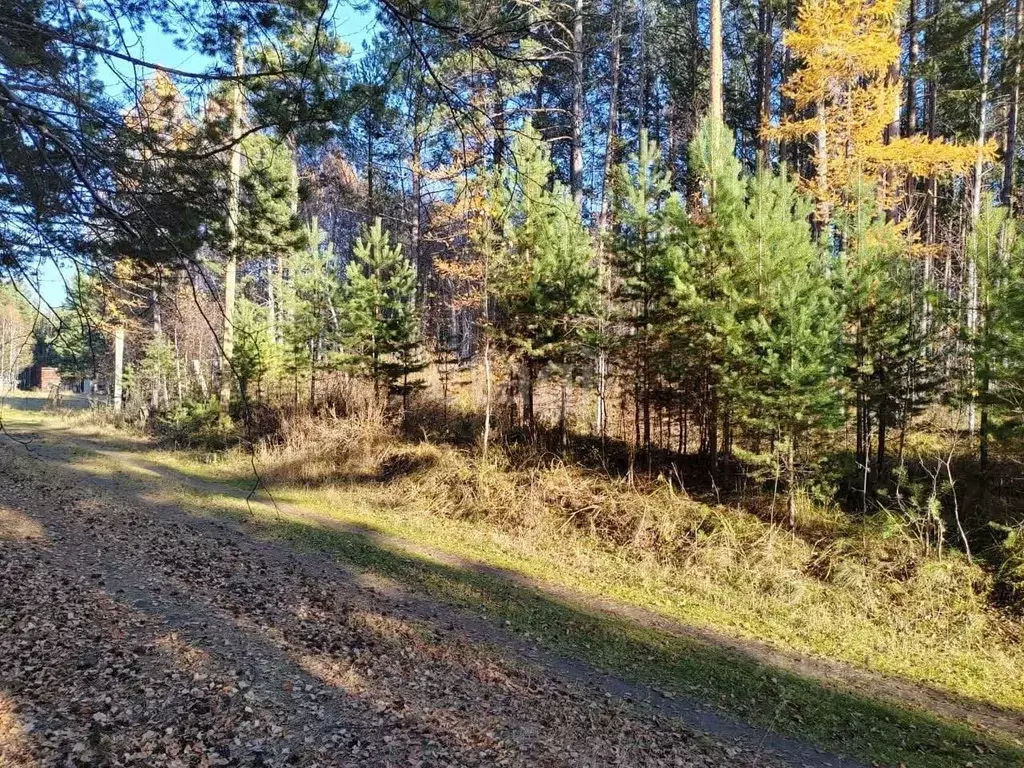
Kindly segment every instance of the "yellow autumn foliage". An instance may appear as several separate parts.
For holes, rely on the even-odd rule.
[[[795,28],[786,34],[785,43],[801,65],[782,90],[793,101],[795,114],[813,116],[800,119],[787,119],[768,133],[774,139],[815,139],[815,181],[809,185],[823,205],[841,204],[843,193],[857,177],[874,180],[883,206],[887,208],[905,187],[906,177],[928,178],[964,174],[975,164],[980,148],[919,136],[906,138],[886,137],[886,130],[898,117],[902,86],[897,76],[900,54],[898,0],[805,0],[799,11]],[[992,145],[982,148],[983,158],[994,158],[995,149]]]

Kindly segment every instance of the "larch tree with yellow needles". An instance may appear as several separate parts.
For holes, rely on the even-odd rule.
[[[892,136],[886,129],[898,118],[903,85],[891,72],[897,71],[900,55],[899,0],[807,0],[800,8],[794,29],[785,35],[785,44],[800,66],[783,88],[783,94],[792,100],[794,116],[785,119],[769,133],[774,139],[812,139],[814,144],[814,178],[807,181],[817,200],[816,216],[820,225],[828,222],[832,208],[845,202],[850,186],[859,180],[875,182],[880,205],[888,211],[898,206],[908,177],[927,178],[966,174],[974,165],[978,148],[920,135],[905,137]],[[985,157],[990,160],[995,150],[985,147]]]

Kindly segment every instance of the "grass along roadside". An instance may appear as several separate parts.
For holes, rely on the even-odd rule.
[[[699,697],[752,723],[811,742],[830,751],[857,756],[867,762],[895,766],[1020,766],[1024,751],[1004,739],[945,722],[921,712],[833,689],[806,678],[762,664],[740,654],[605,614],[594,613],[492,575],[441,563],[424,556],[382,545],[371,531],[345,530],[316,524],[283,510],[280,518],[264,506],[253,507],[256,517],[252,519],[242,499],[179,489],[176,498],[183,506],[207,514],[226,515],[256,526],[258,531],[302,547],[331,553],[348,565],[389,578],[431,597],[490,616],[517,632],[598,667],[659,688]],[[334,517],[353,526],[364,524],[364,515],[353,509]]]
[[[731,629],[738,635],[762,633],[782,646],[787,637],[761,625],[758,610],[732,615],[736,590],[723,582],[717,603],[714,592],[687,584],[684,573],[674,574],[662,565],[633,558],[569,530],[558,535],[536,529],[509,530],[486,521],[451,518],[432,509],[427,498],[414,496],[407,477],[389,484],[359,481],[317,489],[275,487],[275,497],[330,519],[347,528],[324,526],[285,511],[282,519],[257,506],[255,522],[263,532],[309,547],[327,550],[356,567],[387,576],[431,596],[496,617],[516,631],[609,670],[667,689],[700,696],[747,720],[810,741],[823,747],[887,765],[956,766],[1006,766],[1024,763],[1024,752],[1004,737],[982,734],[903,705],[840,691],[819,682],[758,661],[742,653],[598,612],[478,571],[442,563],[382,544],[373,530],[534,579],[591,594],[605,594],[693,624]],[[252,479],[241,456],[210,465],[183,453],[148,451],[143,459],[201,480],[229,481],[240,487],[251,487]],[[236,497],[178,489],[178,501],[198,512],[246,516],[245,504]],[[128,468],[115,460],[83,456],[77,464],[86,471],[122,472]],[[1020,674],[1010,673],[994,697],[1012,709]],[[990,677],[999,655],[984,649],[975,665]],[[950,658],[920,658],[915,651],[918,664],[940,664]],[[814,637],[813,633],[794,633],[794,639]],[[156,485],[146,476],[148,491]]]

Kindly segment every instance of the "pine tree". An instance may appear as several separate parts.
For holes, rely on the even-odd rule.
[[[326,361],[326,344],[333,332],[338,330],[337,305],[339,289],[333,245],[314,217],[304,233],[305,247],[293,255],[289,263],[289,281],[281,285],[282,313],[285,320],[282,336],[285,344],[284,370],[292,376],[295,383],[294,394],[298,400],[298,375],[308,370],[310,399],[315,401],[317,371]]]
[[[242,402],[247,403],[252,394],[251,386],[255,384],[257,400],[262,396],[262,385],[267,376],[273,372],[278,362],[278,350],[273,338],[268,310],[249,300],[244,294],[239,296],[235,306],[234,326],[235,330],[235,342],[232,354],[232,369],[239,385]]]
[[[634,397],[634,437],[636,445],[650,450],[652,405],[657,383],[657,357],[663,342],[667,316],[683,264],[679,244],[672,236],[673,229],[670,215],[671,177],[662,164],[659,148],[644,132],[641,136],[638,154],[616,168],[613,184],[612,216],[617,225],[609,240],[610,260],[614,277],[617,321],[629,331],[618,343],[616,364],[631,375]]]
[[[515,139],[512,149],[514,164],[499,177],[507,199],[507,214],[498,220],[507,233],[502,244],[497,243],[491,261],[491,287],[495,300],[497,314],[492,329],[496,341],[520,367],[525,389],[523,396],[523,418],[532,435],[535,431],[534,398],[535,379],[544,362],[544,352],[537,347],[536,329],[544,319],[540,314],[544,309],[537,304],[536,279],[536,261],[550,245],[551,194],[548,189],[553,170],[547,146],[530,123]]]
[[[1024,295],[1020,287],[1023,274],[1016,224],[1005,207],[994,205],[991,197],[986,197],[974,222],[967,243],[967,258],[977,266],[978,284],[978,323],[976,329],[966,329],[973,357],[972,375],[965,398],[978,399],[981,410],[980,436],[980,462],[983,470],[987,469],[992,428],[992,411],[1016,410],[1021,386],[1024,382],[1022,361],[1024,357]]]
[[[552,365],[562,385],[561,423],[563,442],[566,438],[566,412],[567,386],[573,370],[581,359],[582,347],[594,311],[597,294],[597,275],[593,263],[593,250],[577,206],[565,187],[557,183],[550,190],[547,183],[552,171],[546,145],[529,126],[516,140],[513,152],[517,162],[515,175],[509,174],[513,211],[510,221],[510,247],[495,266],[495,290],[501,315],[499,331],[504,342],[522,362],[527,382],[526,421],[533,430],[533,384],[539,368]]]
[[[250,290],[266,304],[271,338],[276,338],[280,298],[284,266],[294,254],[305,247],[308,232],[296,214],[298,201],[297,174],[291,151],[282,141],[257,132],[241,141],[244,166],[240,182],[242,202],[239,215],[239,252],[243,270],[250,278]]]
[[[874,462],[876,479],[885,475],[889,429],[898,425],[903,435],[911,416],[929,400],[939,380],[934,356],[928,357],[926,340],[918,314],[920,304],[908,288],[911,284],[910,264],[904,255],[908,248],[903,228],[889,221],[878,205],[876,194],[870,184],[862,183],[852,188],[850,195],[853,204],[836,218],[843,245],[840,255],[840,272],[844,294],[846,338],[849,362],[848,375],[856,415],[857,459],[866,478],[872,470],[871,443],[875,439]],[[865,481],[863,491],[876,484]],[[864,503],[866,507],[869,495],[865,492]]]
[[[690,170],[704,188],[703,210],[687,224],[683,215],[678,215],[679,229],[686,243],[687,283],[680,305],[688,333],[694,340],[693,359],[700,367],[705,404],[703,448],[713,472],[717,469],[720,459],[719,426],[728,452],[730,447],[732,425],[740,404],[739,397],[744,372],[750,362],[747,352],[743,347],[741,330],[745,318],[754,311],[748,290],[744,287],[743,255],[737,242],[744,213],[745,186],[740,165],[734,154],[734,143],[730,130],[723,124],[707,117],[690,146]]]
[[[545,247],[539,249],[534,265],[532,289],[535,295],[534,305],[541,320],[535,331],[534,347],[553,368],[561,387],[559,420],[563,447],[567,441],[567,388],[574,370],[578,370],[586,359],[585,344],[592,328],[599,291],[591,241],[581,219],[578,205],[565,187],[557,184],[549,198],[549,213],[545,222]]]
[[[344,361],[347,366],[365,376],[373,383],[376,405],[380,405],[381,395],[395,390],[398,382],[405,382],[401,391],[406,392],[408,376],[425,366],[417,357],[419,322],[413,305],[416,283],[414,271],[403,255],[400,244],[391,245],[389,235],[383,230],[381,221],[378,217],[363,233],[355,244],[352,258],[346,268],[346,281],[341,294],[341,337],[344,350]]]
[[[841,306],[809,225],[813,205],[797,192],[791,178],[762,170],[751,180],[745,214],[742,218],[737,245],[744,267],[745,292],[756,311],[745,319],[741,345],[751,362],[748,375],[739,380],[735,396],[742,404],[747,429],[768,433],[777,449],[787,450],[789,525],[796,524],[796,448],[801,438],[810,430],[841,423],[841,389],[838,385],[840,350]],[[780,457],[776,456],[776,467],[781,466]]]

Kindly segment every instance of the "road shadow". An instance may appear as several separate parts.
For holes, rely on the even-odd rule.
[[[189,517],[176,508],[133,494],[97,498],[63,481],[86,482],[89,477],[44,465],[50,482],[60,475],[61,487],[39,498],[40,472],[22,473],[0,463],[10,482],[0,490],[0,504],[14,521],[0,538],[0,651],[0,764],[113,765],[131,759],[142,764],[354,766],[628,765],[644,768],[681,764],[690,755],[705,756],[700,765],[726,765],[731,753],[657,717],[645,716],[628,704],[558,685],[466,637],[439,619],[411,619],[400,605],[355,584],[347,574],[216,521]],[[738,756],[737,765],[754,765],[751,753]]]
[[[582,609],[570,596],[554,596],[525,581],[521,574],[505,572],[484,564],[461,561],[442,562],[401,549],[384,533],[371,527],[352,527],[322,518],[291,519],[268,508],[247,511],[235,489],[202,482],[203,510],[191,524],[202,525],[202,515],[213,511],[250,539],[287,541],[363,577],[370,576],[395,586],[423,621],[462,628],[471,639],[521,650],[572,678],[648,700],[660,711],[706,730],[740,728],[745,721],[843,753],[852,753],[881,764],[962,765],[969,759],[976,766],[1020,765],[1024,752],[1011,746],[1006,737],[1020,735],[1020,712],[1000,711],[1003,736],[984,734],[917,709],[834,688],[827,683],[762,661],[741,649],[601,612]],[[131,501],[160,519],[181,516],[180,502],[160,501],[149,488],[131,494]],[[86,466],[66,465],[76,483],[96,483],[115,490],[109,479],[96,477]],[[977,707],[977,703],[935,691],[947,706]],[[632,686],[626,680],[672,692],[671,697],[653,695],[650,688]],[[782,751],[800,748],[797,742],[777,741]],[[804,746],[808,760],[817,752]],[[614,677],[595,670],[615,671]],[[760,736],[771,741],[782,737]]]

